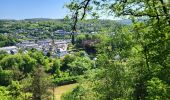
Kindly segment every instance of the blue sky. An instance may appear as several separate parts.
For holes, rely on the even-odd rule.
[[[68,12],[69,11],[65,8],[63,8],[64,4],[69,3],[70,0],[0,0],[0,19],[19,19],[36,18],[51,18],[55,19],[60,18],[64,18],[64,17]]]

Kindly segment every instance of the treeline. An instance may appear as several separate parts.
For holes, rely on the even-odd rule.
[[[57,30],[64,30],[70,32],[71,30],[71,24],[72,24],[71,20],[67,19],[59,19],[57,20],[49,19],[43,20],[29,19],[27,20],[0,20],[0,26],[1,28],[0,33],[8,33],[15,32],[15,30],[19,29],[23,29],[27,30],[36,29],[46,30],[50,32],[53,32]],[[102,29],[110,27],[108,28],[114,29],[115,26],[114,25],[119,22],[108,20],[94,20],[90,19],[88,20],[82,21],[78,23],[78,29],[80,32],[84,32],[88,33],[93,32],[97,32]]]

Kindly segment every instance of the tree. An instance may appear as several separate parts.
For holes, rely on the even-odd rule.
[[[67,65],[70,63],[74,61],[76,57],[73,55],[66,55],[63,60],[62,62],[61,71],[67,71],[71,68]]]
[[[31,50],[33,51],[29,51],[28,54],[30,57],[36,60],[36,64],[37,66],[40,65],[45,67],[48,67],[49,61],[49,60],[45,58],[48,58],[44,56],[43,53],[36,50]],[[49,68],[47,68],[47,69],[48,69]]]
[[[160,79],[156,78],[153,78],[147,82],[147,88],[148,96],[146,98],[150,100],[160,99],[159,100],[167,99],[168,95],[167,92],[168,94],[167,89],[168,88],[170,87],[167,87],[168,85],[162,82]]]
[[[0,98],[3,100],[10,100],[11,99],[11,95],[10,97],[9,92],[7,88],[8,87],[4,87],[0,86]]]
[[[8,87],[9,91],[10,89],[9,95],[12,95],[10,96],[16,99],[21,95],[21,86],[18,81],[12,81],[12,85],[11,83]]]
[[[85,16],[86,11],[88,8],[88,6],[90,2],[90,0],[85,0],[79,4],[75,2],[71,2],[71,3],[72,4],[68,5],[67,6],[73,14],[72,17],[73,22],[72,27],[72,33],[71,34],[72,38],[71,36],[72,40],[72,43],[74,46],[75,42],[75,34],[77,31],[77,23],[80,16],[79,15],[79,10],[83,10],[82,9],[84,10],[83,14],[81,18],[82,20]]]
[[[45,73],[43,68],[42,67],[38,67],[35,71],[34,69],[33,76],[32,87],[32,91],[33,95],[32,96],[33,100],[41,100],[49,98],[50,94],[49,96],[48,90],[50,86],[51,83],[50,82],[47,75]]]
[[[53,62],[53,63],[50,70],[49,71],[53,76],[54,81],[56,77],[59,78],[60,76],[60,61],[55,59]],[[53,100],[54,100],[55,96],[55,83],[53,83]]]
[[[11,83],[12,79],[13,76],[12,71],[8,70],[4,70],[0,69],[0,81],[1,79],[0,84],[2,86],[7,86]]]
[[[56,60],[56,58],[53,62],[53,63],[51,67],[50,72],[52,75],[57,75],[55,76],[60,77],[60,60]]]
[[[12,70],[13,72],[14,77],[16,77],[16,79],[22,79],[24,74],[25,75],[26,75],[31,72],[34,68],[36,64],[36,60],[30,57],[30,56],[26,54],[20,55],[22,54],[18,54],[14,55],[11,55],[5,56],[0,62],[1,67],[2,65],[2,69],[7,70]]]
[[[93,66],[93,64],[91,60],[87,57],[77,57],[74,61],[68,64],[68,66],[71,68],[69,69],[72,75],[83,75],[86,71],[91,69]]]

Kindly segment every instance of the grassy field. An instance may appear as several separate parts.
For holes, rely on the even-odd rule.
[[[59,86],[55,88],[55,96],[56,100],[61,100],[61,98],[62,94],[63,94],[70,91],[75,87],[78,85],[76,84],[68,84],[70,85]]]

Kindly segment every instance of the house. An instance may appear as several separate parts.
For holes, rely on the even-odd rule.
[[[20,43],[17,44],[18,47],[26,50],[29,49],[37,49],[38,51],[42,51],[45,55],[49,52],[53,53],[52,54],[52,56],[55,56],[62,57],[67,54],[67,51],[68,43],[66,43],[71,41],[57,40],[56,42],[56,40],[52,42],[52,40],[47,39],[47,40],[31,41],[24,41]]]
[[[63,41],[59,42],[55,42],[56,46],[57,44],[55,51],[56,52],[58,57],[62,57],[66,55],[67,53],[68,55],[67,49],[68,45],[66,41]]]
[[[14,54],[18,53],[18,48],[15,46],[7,46],[9,47],[4,47],[0,48],[0,51],[4,51],[8,53],[9,54]]]
[[[42,41],[37,41],[37,43],[38,45],[47,46],[51,43],[51,40],[40,40]]]
[[[42,50],[42,46],[39,45],[32,41],[24,41],[22,42],[17,44],[16,46],[20,47],[18,48],[27,49],[36,49],[40,51]]]
[[[67,33],[66,31],[62,30],[58,30],[54,32],[54,33],[63,35]]]
[[[60,48],[58,48],[56,52],[58,57],[60,58],[66,56],[64,55],[68,54],[66,49]]]

